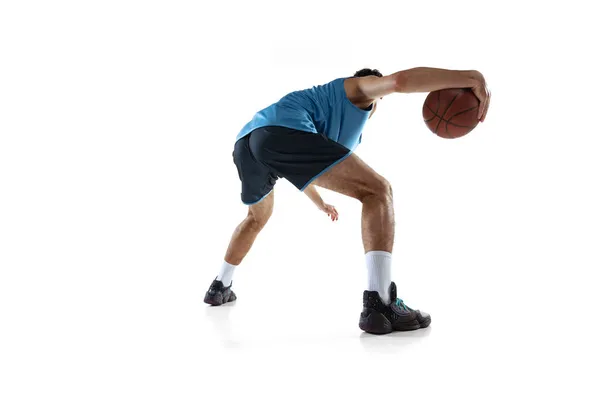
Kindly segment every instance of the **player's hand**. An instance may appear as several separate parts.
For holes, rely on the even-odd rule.
[[[322,208],[321,206],[321,211],[324,211],[330,217],[332,221],[337,221],[339,216],[337,211],[334,206],[327,204],[323,204]]]
[[[478,83],[471,89],[480,102],[478,113],[478,119],[481,123],[485,120],[489,106],[491,95],[484,78],[482,74],[477,73],[477,79]]]

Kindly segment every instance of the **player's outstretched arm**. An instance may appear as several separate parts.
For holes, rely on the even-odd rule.
[[[480,101],[479,119],[483,121],[489,105],[489,91],[486,86],[485,80],[482,74],[475,70],[452,70],[422,67],[417,67],[382,77],[370,76],[347,79],[345,83],[346,94],[352,103],[362,106],[370,104],[374,100],[393,93],[405,93],[428,92],[451,88],[471,88]]]
[[[485,82],[482,74],[474,70],[452,70],[422,67],[397,72],[393,75],[396,82],[396,92],[403,93],[428,92],[444,89],[453,88],[473,88]]]

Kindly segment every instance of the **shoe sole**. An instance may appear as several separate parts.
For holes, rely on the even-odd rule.
[[[366,318],[361,316],[359,323],[359,328],[368,333],[377,334],[384,334],[391,333],[393,330],[391,322],[381,313],[377,312],[371,312]]]
[[[359,321],[359,328],[367,333],[376,334],[387,334],[396,331],[410,331],[425,328],[429,326],[432,318],[428,317],[421,322],[416,319],[401,324],[397,324],[394,328],[390,321],[380,312],[372,311],[367,318],[361,317]]]
[[[213,306],[219,306],[223,304],[237,300],[236,294],[232,292],[229,296],[222,298],[224,297],[210,296],[207,292],[204,299],[204,303],[209,304]]]

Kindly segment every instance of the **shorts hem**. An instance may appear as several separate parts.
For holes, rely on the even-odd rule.
[[[253,205],[258,203],[268,196],[273,190],[272,188],[270,191],[258,200],[254,202],[249,203],[245,202],[242,199],[242,203],[245,205],[249,205],[247,206]]]

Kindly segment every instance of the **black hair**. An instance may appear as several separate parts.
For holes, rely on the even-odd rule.
[[[383,76],[381,72],[379,70],[375,69],[373,69],[365,68],[358,71],[354,74],[354,78],[355,77],[374,76],[381,77]]]

